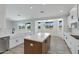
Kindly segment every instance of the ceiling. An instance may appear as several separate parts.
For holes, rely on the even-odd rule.
[[[24,20],[27,19],[25,20],[35,18],[50,17],[63,15],[69,12],[69,10],[75,5],[71,4],[8,4],[10,5],[6,5],[6,14],[7,18],[10,18],[8,19],[16,21],[20,20]]]

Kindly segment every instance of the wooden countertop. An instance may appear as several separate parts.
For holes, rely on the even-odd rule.
[[[36,33],[38,34],[26,35],[27,36],[23,39],[26,39],[39,42],[43,42],[50,34],[51,33]]]

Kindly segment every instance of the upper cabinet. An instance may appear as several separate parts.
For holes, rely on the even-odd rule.
[[[75,6],[70,10],[68,18],[68,27],[71,28],[77,28],[78,17],[76,16],[78,16],[77,13],[78,13],[77,10],[77,5],[73,5]]]
[[[68,16],[68,27],[71,28],[78,29],[79,31],[79,4],[78,4],[74,5],[74,6],[70,11],[69,13],[71,14]]]
[[[6,16],[5,12],[6,14],[5,5],[1,4],[3,5],[0,4],[0,29],[7,27],[5,25],[6,22],[5,19],[6,21],[5,17]]]

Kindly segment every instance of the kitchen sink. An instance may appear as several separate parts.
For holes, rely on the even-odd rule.
[[[73,37],[77,39],[79,39],[79,35],[70,35]]]

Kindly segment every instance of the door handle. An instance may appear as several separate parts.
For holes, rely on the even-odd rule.
[[[30,46],[33,47],[35,45],[32,43],[30,43]]]

